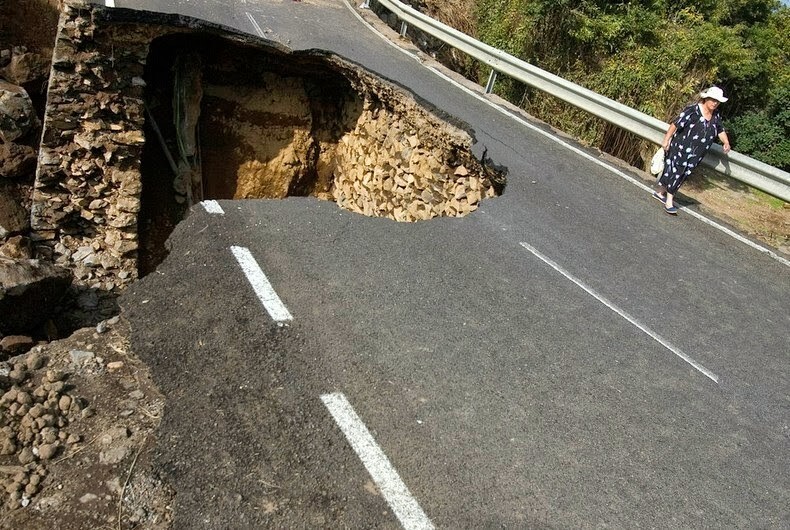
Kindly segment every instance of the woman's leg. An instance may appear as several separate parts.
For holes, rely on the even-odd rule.
[[[680,187],[684,182],[690,172],[686,171],[670,180],[666,185],[666,197],[664,201],[665,209],[666,213],[677,214],[677,209],[674,205],[674,198]]]
[[[687,170],[682,173],[673,177],[666,185],[666,193],[665,208],[671,208],[675,205],[673,203],[674,197],[691,172],[690,170]]]
[[[666,188],[660,183],[656,185],[655,189],[652,194],[653,198],[654,198],[664,204],[666,200]]]
[[[676,173],[675,163],[678,156],[677,147],[673,142],[665,159],[665,167],[663,172],[657,182],[656,193],[662,201],[666,201],[667,191],[673,178]]]

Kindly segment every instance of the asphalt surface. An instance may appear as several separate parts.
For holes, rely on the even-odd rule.
[[[198,16],[295,47],[329,49],[407,87],[432,105],[470,124],[477,139],[475,149],[510,169],[504,194],[468,217],[406,224],[356,215],[315,199],[220,201],[222,216],[197,206],[171,237],[171,253],[159,270],[135,284],[121,303],[135,330],[134,349],[149,365],[168,402],[156,453],[164,474],[177,489],[176,518],[178,528],[398,528],[402,524],[320,398],[337,391],[346,397],[427,517],[436,528],[619,527],[790,527],[788,332],[790,325],[790,267],[687,214],[669,217],[648,193],[612,171],[521,124],[458,89],[380,39],[340,1],[237,2],[231,6],[209,0],[170,2],[116,0],[116,5]],[[230,251],[231,246],[247,247],[294,318],[284,325],[271,320]]]

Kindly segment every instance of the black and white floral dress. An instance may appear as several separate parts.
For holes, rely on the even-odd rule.
[[[666,188],[668,192],[674,195],[692,171],[701,161],[715,141],[716,137],[724,131],[720,116],[716,109],[709,121],[705,119],[699,104],[693,104],[682,111],[674,123],[677,129],[671,139],[669,150],[666,156],[664,171],[659,180],[659,184]]]

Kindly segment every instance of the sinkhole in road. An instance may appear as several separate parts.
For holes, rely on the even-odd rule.
[[[245,199],[311,196],[336,202],[340,207],[360,214],[410,222],[444,216],[461,217],[475,210],[484,199],[498,195],[504,190],[505,172],[483,156],[480,160],[472,154],[473,137],[467,128],[427,106],[408,91],[334,55],[316,51],[294,52],[274,46],[253,46],[211,34],[182,33],[163,36],[152,41],[145,69],[146,141],[141,161],[142,195],[138,222],[140,242],[138,267],[141,277],[153,270],[166,255],[165,242],[171,231],[195,203],[208,199]]]

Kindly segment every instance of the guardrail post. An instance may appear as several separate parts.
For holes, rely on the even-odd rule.
[[[401,23],[400,36],[405,38],[408,26],[408,25],[406,21],[402,21]]]
[[[496,82],[497,72],[496,70],[492,69],[490,73],[488,81],[485,88],[485,93],[489,95],[492,91],[495,83]]]

